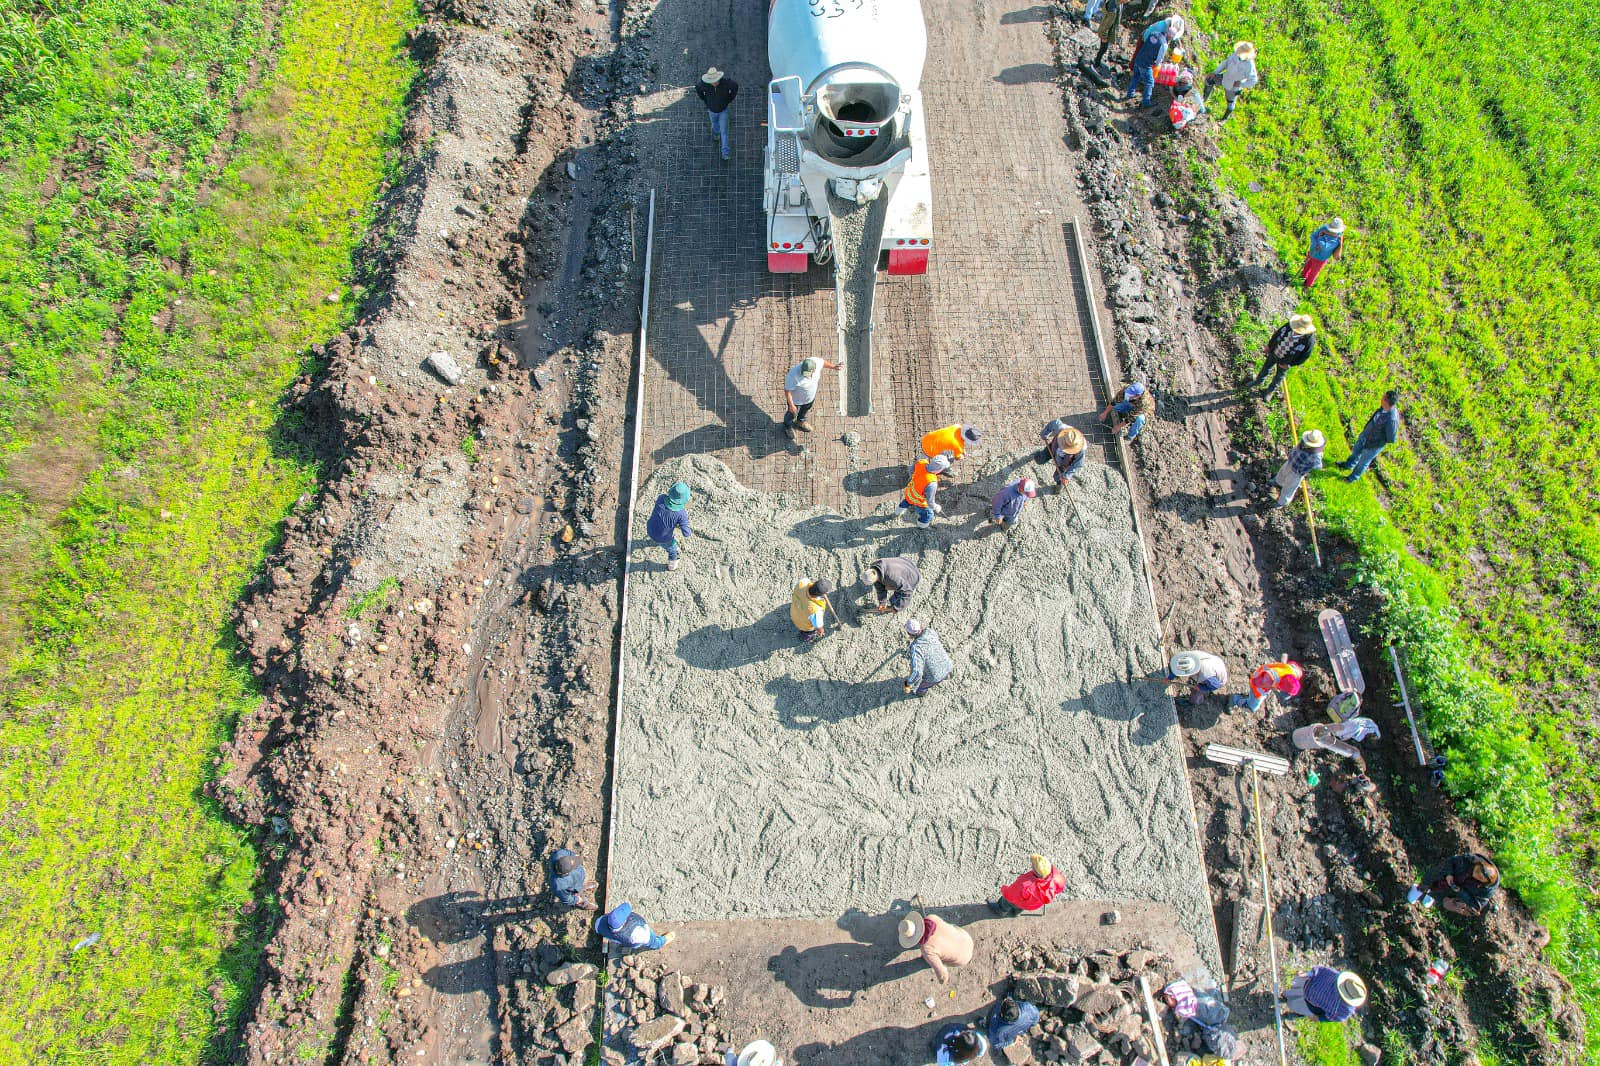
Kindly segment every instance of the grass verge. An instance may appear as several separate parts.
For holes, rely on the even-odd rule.
[[[1219,135],[1223,175],[1261,218],[1285,263],[1298,268],[1310,230],[1335,213],[1350,224],[1346,251],[1301,303],[1318,320],[1324,343],[1315,361],[1290,376],[1302,423],[1328,433],[1331,457],[1340,459],[1386,386],[1403,390],[1405,438],[1379,461],[1387,487],[1381,505],[1372,476],[1353,487],[1326,476],[1315,481],[1323,518],[1361,548],[1360,580],[1382,591],[1385,608],[1370,632],[1400,648],[1433,742],[1451,758],[1449,789],[1498,857],[1507,879],[1552,932],[1551,954],[1592,1020],[1600,1003],[1600,928],[1595,860],[1600,851],[1600,782],[1586,770],[1600,750],[1591,704],[1600,660],[1600,432],[1600,258],[1591,235],[1600,203],[1600,130],[1577,32],[1582,14],[1547,4],[1530,10],[1377,0],[1198,0],[1193,13],[1221,50],[1240,38],[1257,43],[1263,81]],[[1600,1025],[1588,1025],[1588,1055],[1600,1062]]]
[[[197,0],[84,18],[82,35],[59,46],[47,83],[14,93],[6,124],[10,143],[43,146],[0,159],[0,317],[24,339],[8,348],[0,439],[8,474],[0,518],[8,541],[39,545],[9,565],[5,601],[13,638],[0,682],[0,973],[0,1061],[188,1062],[223,1056],[217,1037],[230,1031],[256,966],[260,912],[253,841],[206,806],[200,791],[238,712],[257,698],[224,633],[230,608],[294,501],[315,484],[308,460],[274,446],[274,401],[300,369],[304,347],[343,328],[356,301],[346,279],[384,172],[412,68],[399,46],[416,17],[410,0],[385,0],[355,8],[325,0],[296,0],[271,37],[260,5]],[[220,85],[244,86],[274,39],[282,43],[273,72],[251,93],[234,141],[227,109],[205,110]],[[67,449],[83,458],[51,501],[16,474],[31,456]],[[155,144],[138,129],[187,116],[202,134]],[[171,100],[166,119],[137,110],[149,99]]]

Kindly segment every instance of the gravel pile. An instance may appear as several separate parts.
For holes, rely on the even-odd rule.
[[[1173,904],[1210,964],[1216,959],[1172,704],[1159,687],[1127,681],[1157,668],[1159,657],[1124,481],[1114,471],[1091,466],[1071,503],[1059,497],[1038,500],[1013,532],[978,531],[976,506],[1002,483],[998,469],[974,488],[952,490],[944,523],[924,532],[884,511],[861,519],[784,507],[776,497],[749,491],[717,459],[682,458],[658,470],[639,493],[641,509],[679,477],[693,486],[691,539],[680,570],[668,574],[661,550],[636,542],[616,794],[615,889],[653,920],[728,917],[824,917],[856,905],[873,911],[919,891],[930,905],[982,899],[1025,867],[1029,852],[1043,851],[1067,874],[1070,896],[1086,899],[1138,898]],[[894,553],[916,557],[924,575],[910,612],[939,632],[956,665],[953,678],[921,700],[902,697],[906,639],[898,618],[876,616],[856,575],[873,558]],[[840,586],[832,601],[844,624],[814,645],[799,645],[787,614],[794,583],[823,576]]]

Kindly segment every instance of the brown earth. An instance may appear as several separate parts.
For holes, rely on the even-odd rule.
[[[286,430],[322,456],[329,477],[285,524],[283,544],[239,611],[238,632],[268,699],[224,751],[233,767],[217,794],[241,818],[262,828],[275,926],[239,1060],[579,1063],[598,1027],[593,983],[548,989],[542,978],[574,956],[595,959],[584,914],[560,913],[543,890],[542,860],[554,846],[573,845],[598,877],[608,780],[607,721],[614,667],[626,394],[632,362],[638,256],[627,176],[634,157],[631,94],[649,81],[641,41],[648,12],[559,3],[456,3],[437,7],[413,43],[426,68],[406,133],[407,166],[376,229],[368,260],[386,296],[287,397]],[[1270,649],[1321,662],[1315,611],[1338,606],[1358,631],[1371,606],[1338,579],[1349,548],[1324,540],[1326,571],[1308,565],[1302,517],[1263,513],[1252,503],[1277,461],[1258,406],[1233,402],[1237,358],[1218,323],[1240,304],[1273,319],[1293,302],[1258,228],[1239,203],[1210,189],[1160,185],[1159,176],[1183,172],[1164,121],[1129,117],[1075,73],[1062,75],[1067,132],[1097,227],[1096,258],[1108,283],[1136,265],[1155,312],[1117,300],[1117,356],[1158,388],[1159,420],[1135,452],[1166,641],[1221,652],[1239,672]],[[1459,1061],[1487,1030],[1520,1062],[1569,1062],[1577,1027],[1562,982],[1537,954],[1540,932],[1514,898],[1480,925],[1407,910],[1399,900],[1415,869],[1471,843],[1471,834],[1413,765],[1376,648],[1362,647],[1371,712],[1385,737],[1368,745],[1376,796],[1337,791],[1344,775],[1319,765],[1327,784],[1309,787],[1303,764],[1267,788],[1278,935],[1309,959],[1352,959],[1377,988],[1366,1031],[1400,1030],[1423,1062]],[[1185,710],[1191,773],[1225,948],[1254,854],[1240,791],[1198,754],[1211,740],[1289,754],[1283,719]],[[1267,1047],[1272,1011],[1264,982],[1242,973],[1232,1001],[1251,1047]],[[1422,970],[1432,956],[1456,961],[1467,992],[1424,990]],[[1051,13],[1046,23],[1068,68],[1089,41]],[[449,352],[467,375],[449,388],[422,364],[432,351]],[[1222,251],[1203,258],[1191,252],[1202,232]],[[1212,151],[1200,130],[1187,145]]]

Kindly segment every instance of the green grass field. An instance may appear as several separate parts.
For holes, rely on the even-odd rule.
[[[273,15],[257,0],[177,0],[163,5],[91,0],[73,10],[0,0],[0,460],[0,647],[0,973],[0,1062],[184,1063],[222,1057],[214,1038],[228,1029],[251,979],[259,947],[255,842],[210,811],[199,792],[238,711],[256,698],[226,639],[228,612],[296,498],[316,482],[304,458],[275,449],[276,398],[301,367],[305,346],[342,328],[360,294],[350,292],[351,258],[386,170],[411,69],[400,44],[416,15],[409,0],[362,5],[298,0]]]
[[[1290,377],[1303,424],[1329,432],[1331,457],[1340,459],[1386,386],[1403,391],[1404,439],[1378,462],[1390,489],[1317,480],[1326,519],[1364,548],[1364,578],[1391,593],[1377,629],[1405,648],[1435,741],[1452,756],[1451,788],[1503,861],[1506,875],[1552,929],[1554,958],[1579,989],[1590,1018],[1600,1022],[1600,930],[1595,862],[1600,844],[1600,791],[1588,767],[1600,752],[1592,706],[1600,659],[1600,436],[1600,245],[1600,116],[1579,9],[1378,0],[1200,0],[1195,13],[1219,50],[1242,38],[1258,44],[1263,82],[1221,134],[1225,182],[1245,196],[1272,234],[1284,261],[1298,269],[1310,230],[1335,213],[1349,223],[1345,256],[1326,270],[1302,305],[1318,319],[1326,345],[1316,361]],[[1591,1024],[1591,1053],[1600,1055],[1600,1024]]]

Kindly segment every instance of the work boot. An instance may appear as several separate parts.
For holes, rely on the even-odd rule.
[[[798,429],[804,432],[812,432],[812,427],[806,419],[800,419],[795,424]]]
[[[679,565],[679,560],[674,559],[668,561],[666,568],[669,572],[678,569]]]

